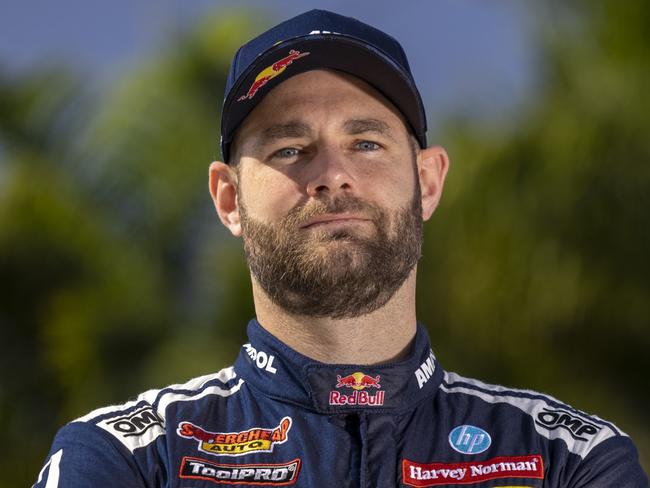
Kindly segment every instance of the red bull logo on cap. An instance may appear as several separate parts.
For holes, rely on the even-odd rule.
[[[248,99],[252,99],[258,91],[272,79],[284,72],[288,66],[298,59],[306,56],[310,54],[309,52],[302,52],[292,49],[287,56],[277,61],[270,66],[261,71],[257,76],[245,95],[242,96],[237,99],[238,102]]]
[[[346,376],[337,375],[337,382],[334,388],[349,388],[353,390],[349,395],[338,390],[330,391],[329,398],[329,404],[335,406],[342,406],[346,405],[355,406],[380,406],[384,404],[385,391],[378,391],[373,395],[364,389],[373,389],[381,390],[380,375],[373,377],[361,372],[356,372]]]

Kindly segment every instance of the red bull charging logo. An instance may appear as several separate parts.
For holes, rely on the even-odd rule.
[[[296,60],[310,54],[309,52],[302,52],[292,49],[287,56],[277,61],[270,66],[261,71],[257,76],[245,95],[239,97],[237,101],[242,101],[248,99],[252,99],[258,91],[272,79],[284,72],[289,65],[290,65]]]
[[[346,376],[337,375],[337,382],[335,386],[336,390],[330,391],[329,398],[329,404],[335,406],[380,406],[384,404],[384,398],[385,392],[381,390],[380,375],[373,377],[361,372],[356,372]],[[339,391],[342,388],[348,388],[353,389],[351,393]],[[374,389],[378,390],[374,394],[370,394],[370,389]]]

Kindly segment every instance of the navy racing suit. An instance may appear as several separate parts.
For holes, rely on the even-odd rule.
[[[420,324],[408,358],[398,363],[373,366],[333,365],[316,362],[287,347],[253,320],[248,327],[249,343],[244,345],[234,366],[183,384],[143,393],[136,399],[122,405],[101,408],[61,428],[34,488],[79,488],[102,487],[137,488],[206,488],[218,486],[373,487],[465,487],[642,488],[649,486],[630,438],[610,423],[576,410],[548,396],[531,391],[494,386],[444,371],[433,355],[425,329]]]

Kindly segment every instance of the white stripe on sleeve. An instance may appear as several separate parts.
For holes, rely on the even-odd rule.
[[[49,471],[47,481],[45,488],[57,488],[59,480],[59,467],[63,452],[61,448],[60,450],[53,454],[48,461],[43,467],[39,473],[37,481],[35,485],[32,485],[32,488],[42,481],[45,470],[49,467]]]

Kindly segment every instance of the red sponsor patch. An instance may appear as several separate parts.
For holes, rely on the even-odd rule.
[[[427,487],[452,484],[468,484],[503,478],[531,478],[544,479],[544,473],[543,458],[539,455],[529,455],[525,456],[517,456],[497,457],[484,461],[479,461],[460,463],[417,463],[403,458],[402,469],[403,483],[416,487]]]
[[[275,444],[282,444],[287,440],[292,421],[291,417],[284,417],[276,428],[263,428],[255,427],[246,431],[222,433],[207,431],[189,422],[180,422],[176,433],[183,438],[194,439],[198,441],[198,450],[219,456],[240,456],[255,452],[272,452]]]
[[[362,372],[356,372],[343,377],[337,374],[337,382],[334,387],[338,389],[345,388],[352,389],[352,393],[348,394],[335,390],[330,391],[329,398],[329,404],[333,406],[346,406],[350,405],[355,406],[383,406],[385,393],[384,391],[376,391],[375,395],[364,389],[370,389],[381,390],[380,375],[373,377]]]

